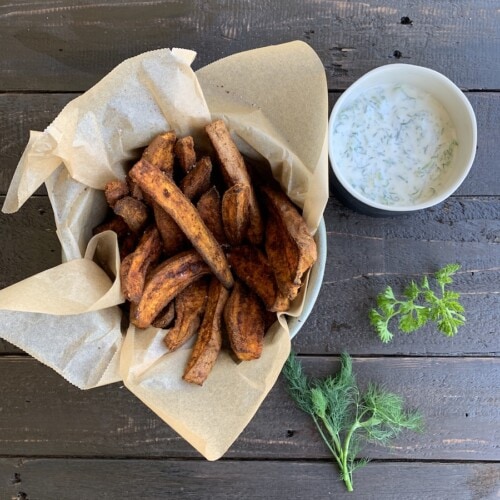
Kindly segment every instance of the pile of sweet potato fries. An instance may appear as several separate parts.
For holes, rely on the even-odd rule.
[[[120,275],[122,291],[129,304],[130,321],[138,328],[154,327],[167,329],[165,343],[169,350],[174,351],[197,333],[196,341],[183,375],[184,380],[201,385],[207,378],[225,341],[239,361],[260,358],[264,334],[276,318],[276,312],[287,311],[302,285],[304,273],[313,265],[317,257],[316,245],[300,213],[274,180],[251,179],[247,166],[223,121],[218,119],[204,128],[213,149],[210,154],[199,158],[192,136],[177,138],[173,130],[158,135],[144,151],[141,158],[130,170],[125,181],[118,180],[107,183],[104,194],[110,207],[110,218],[94,229],[94,234],[110,229],[117,233],[121,257]]]

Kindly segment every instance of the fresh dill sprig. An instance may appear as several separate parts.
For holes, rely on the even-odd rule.
[[[358,457],[363,441],[386,445],[404,429],[419,431],[423,428],[422,416],[417,412],[408,412],[403,409],[404,403],[402,398],[374,384],[370,384],[365,392],[360,393],[352,368],[352,360],[348,354],[341,355],[341,368],[337,374],[323,379],[310,379],[304,373],[300,362],[292,351],[283,368],[283,374],[288,383],[288,392],[299,408],[311,416],[322,438],[328,447],[339,467],[342,479],[348,491],[353,491],[353,471],[367,464],[368,460]]]
[[[386,343],[393,339],[393,334],[389,329],[389,323],[392,318],[398,318],[398,325],[400,330],[405,333],[410,333],[422,327],[430,321],[435,322],[439,331],[448,336],[456,335],[459,327],[465,323],[464,308],[459,302],[460,294],[446,289],[446,286],[453,282],[452,276],[460,269],[460,264],[448,264],[435,273],[434,277],[439,287],[440,297],[430,288],[428,279],[424,276],[419,286],[413,279],[403,292],[404,297],[400,299],[396,298],[390,285],[377,297],[377,309],[371,309],[369,313],[370,322],[378,334],[382,342]]]

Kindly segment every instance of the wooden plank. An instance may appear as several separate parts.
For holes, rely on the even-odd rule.
[[[163,498],[210,500],[214,498],[257,500],[319,498],[352,498],[353,493],[348,493],[331,463],[311,463],[268,461],[264,462],[224,460],[217,462],[171,460],[105,460],[65,459],[0,459],[0,496],[6,499],[36,499],[63,498],[67,500],[97,498],[116,499]],[[386,500],[419,500],[423,498],[464,500],[469,499],[494,499],[500,492],[500,465],[484,463],[473,464],[437,463],[378,463],[369,464],[354,474],[354,493],[356,498],[365,499],[382,498]]]
[[[1,241],[0,264],[0,289],[61,263],[60,244],[56,234],[52,209],[48,197],[35,197],[30,198],[19,212],[7,215],[0,212],[0,229]],[[3,204],[4,197],[0,197],[0,204]]]
[[[0,213],[0,230],[1,240],[0,263],[0,289],[10,285],[61,263],[61,250],[59,241],[56,235],[52,209],[46,196],[34,196],[26,203],[20,211],[15,214],[7,215]],[[23,352],[4,340],[0,339],[0,354]],[[0,197],[0,204],[3,204],[4,197]]]
[[[296,348],[303,353],[337,353],[344,350],[354,354],[382,354],[457,355],[478,353],[491,354],[500,352],[500,343],[498,339],[498,312],[500,305],[500,204],[496,198],[476,199],[451,198],[442,207],[399,218],[374,218],[357,214],[343,207],[331,197],[326,210],[325,217],[328,234],[328,255],[324,279],[317,303],[296,340]],[[467,321],[454,338],[446,338],[430,325],[412,335],[398,334],[390,344],[382,344],[369,324],[368,311],[376,305],[376,295],[390,285],[400,294],[410,279],[420,280],[424,273],[432,273],[451,261],[463,265],[452,288],[463,294],[461,300],[466,310]]]
[[[118,384],[80,392],[51,370],[28,357],[0,357],[0,379],[2,383],[2,399],[0,415],[0,430],[1,454],[5,456],[156,457],[199,457],[194,450],[127,390]],[[500,358],[355,358],[354,364],[361,386],[372,380],[405,397],[407,407],[419,408],[425,418],[426,430],[423,434],[404,433],[388,448],[367,446],[363,454],[375,459],[476,460],[500,461],[499,441],[500,437]],[[251,422],[227,453],[226,458],[281,459],[329,459],[329,452],[321,440],[310,417],[296,408],[286,392],[284,382],[281,377]],[[305,372],[316,377],[332,373],[338,368],[337,358],[319,357],[303,358]]]
[[[440,207],[402,218],[373,218],[356,214],[340,205],[334,198],[330,199],[325,214],[328,237],[328,256],[323,284],[317,303],[296,340],[296,349],[305,354],[338,353],[345,350],[353,354],[454,355],[470,354],[481,355],[500,352],[497,311],[500,307],[500,199],[495,197],[485,198],[453,198]],[[411,335],[398,334],[391,344],[382,344],[369,325],[367,316],[369,309],[375,305],[375,298],[388,284],[400,292],[408,280],[437,270],[440,266],[453,261],[461,262],[463,268],[456,280],[455,288],[463,294],[462,300],[466,308],[468,322],[453,339],[447,338],[430,327]],[[0,214],[0,234],[5,235],[0,254],[0,286],[4,287],[60,263],[59,244],[55,233],[50,206],[46,197],[34,197],[15,215]],[[0,341],[0,353],[15,353],[20,351]]]
[[[79,94],[0,94],[0,113],[4,118],[0,127],[1,134],[0,145],[0,158],[2,165],[0,172],[0,193],[5,194],[7,190],[15,168],[29,137],[29,130],[42,130],[50,123],[69,100],[74,98]],[[495,151],[496,145],[494,132],[496,123],[500,120],[500,95],[492,93],[469,93],[468,96],[477,114],[479,134],[478,141],[478,151],[475,163],[467,179],[457,193],[464,195],[494,195],[500,193],[500,179],[496,174]],[[340,93],[332,93],[330,101],[330,110]]]
[[[496,3],[487,0],[443,2],[401,0],[396,7],[379,0],[367,3],[361,0],[348,2],[334,1],[304,2],[297,0],[286,2],[256,3],[231,0],[209,4],[203,0],[186,0],[175,3],[163,1],[146,2],[141,1],[97,3],[86,0],[77,4],[68,0],[53,0],[35,4],[20,2],[4,3],[0,8],[0,88],[6,90],[28,90],[77,91],[86,90],[124,59],[147,50],[173,46],[198,50],[197,68],[219,58],[244,50],[299,39],[307,42],[315,49],[325,65],[330,89],[343,89],[368,70],[387,63],[404,62],[428,66],[449,76],[461,87],[478,89],[499,88],[500,41],[497,35],[499,16]],[[402,16],[410,17],[412,24],[401,24]]]
[[[28,140],[30,130],[43,130],[57,115],[67,102],[75,98],[79,94],[0,94],[0,115],[3,119],[0,123],[0,194],[6,193],[16,166]],[[496,131],[497,125],[500,121],[500,93],[468,93],[467,95],[476,113],[478,124],[478,147],[476,159],[469,175],[457,192],[460,195],[500,195],[500,178],[497,174],[497,154],[498,144]],[[340,93],[330,93],[330,111]]]

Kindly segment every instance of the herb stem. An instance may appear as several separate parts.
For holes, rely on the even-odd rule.
[[[358,418],[351,427],[346,436],[343,450],[342,451],[342,466],[341,464],[342,476],[348,491],[353,491],[351,474],[352,476],[352,471],[349,469],[347,461],[349,456],[349,450],[351,439],[354,433],[360,426]]]
[[[420,416],[416,413],[410,414],[404,411],[402,398],[370,384],[365,392],[361,395],[352,370],[352,361],[348,354],[343,354],[340,371],[335,377],[311,380],[304,374],[300,363],[292,351],[285,365],[283,372],[289,383],[289,393],[299,408],[311,417],[322,439],[330,451],[336,462],[347,491],[353,492],[353,472],[366,464],[368,460],[356,457],[360,451],[360,440],[375,442],[386,443],[404,429],[420,430],[421,426]],[[354,434],[360,429],[364,430],[359,436]]]
[[[342,449],[340,441],[337,434],[333,429],[326,418],[322,418],[322,421],[327,430],[331,437],[337,450],[341,450]]]
[[[323,430],[318,420],[314,414],[311,414],[313,420],[323,440],[336,460],[339,466],[342,467],[342,463],[336,449],[333,448]],[[338,448],[341,452],[340,442]],[[333,434],[331,438],[334,438]]]

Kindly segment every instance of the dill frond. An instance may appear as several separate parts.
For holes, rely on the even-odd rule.
[[[352,475],[354,471],[365,465],[369,460],[358,457],[362,449],[363,442],[373,442],[386,445],[403,430],[421,431],[423,423],[420,413],[405,410],[403,398],[374,384],[369,384],[365,392],[360,393],[352,367],[352,360],[348,354],[342,354],[340,370],[335,374],[322,379],[309,379],[304,373],[300,362],[292,351],[282,371],[288,383],[288,391],[292,398],[300,409],[311,416],[322,438],[332,454],[339,467],[341,477],[348,491],[353,491]]]

